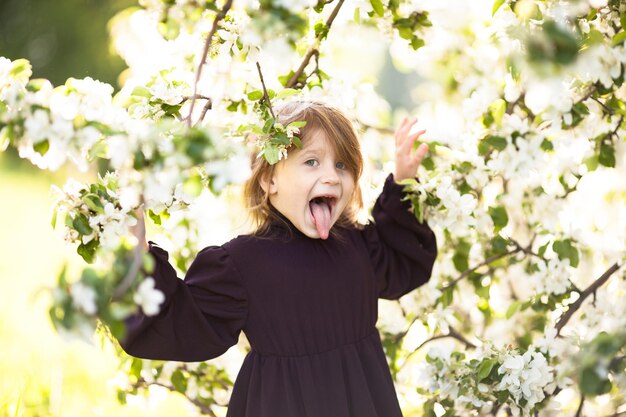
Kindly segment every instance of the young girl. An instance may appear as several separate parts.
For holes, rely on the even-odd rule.
[[[157,262],[152,276],[166,297],[160,314],[151,318],[140,314],[128,319],[128,336],[120,343],[128,354],[142,358],[183,361],[204,361],[219,356],[236,343],[240,332],[244,331],[251,346],[237,377],[227,413],[227,417],[402,417],[401,412],[377,328],[377,298],[396,299],[429,280],[437,252],[435,236],[427,224],[418,222],[403,199],[403,187],[395,182],[416,176],[417,168],[428,149],[424,143],[414,152],[411,147],[423,131],[410,135],[409,131],[416,121],[405,119],[396,132],[396,171],[389,175],[373,209],[374,222],[360,227],[355,222],[355,215],[362,203],[357,184],[363,163],[357,136],[349,120],[338,110],[318,102],[291,102],[279,110],[278,119],[283,125],[295,120],[304,120],[308,123],[301,130],[302,150],[290,146],[287,158],[272,166],[260,157],[253,162],[253,173],[245,188],[247,202],[258,227],[254,234],[239,236],[223,245],[206,247],[200,251],[182,281],[168,262],[168,253],[150,240],[149,251]]]

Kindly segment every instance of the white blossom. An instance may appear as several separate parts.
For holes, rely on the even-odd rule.
[[[97,311],[97,294],[93,288],[80,282],[76,282],[71,286],[70,290],[72,301],[78,308],[84,312],[89,315],[94,315]]]
[[[160,305],[165,299],[164,294],[159,290],[155,288],[155,280],[151,277],[146,277],[139,286],[133,297],[133,299],[141,308],[146,315],[151,316],[158,314]]]

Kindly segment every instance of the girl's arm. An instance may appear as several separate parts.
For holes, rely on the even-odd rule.
[[[230,347],[237,343],[239,334],[244,325],[247,314],[247,294],[241,282],[239,274],[225,249],[218,246],[207,247],[200,251],[192,263],[183,281],[178,278],[176,272],[169,262],[167,252],[152,242],[145,245],[155,261],[155,266],[150,275],[155,281],[156,288],[165,295],[165,300],[160,306],[160,312],[154,316],[148,316],[141,311],[126,320],[126,336],[119,341],[122,347],[129,355],[149,359],[188,361],[204,361],[221,355]],[[138,236],[144,243],[146,238]]]
[[[366,226],[363,232],[366,244],[378,284],[378,293],[380,298],[396,299],[429,281],[437,254],[436,237],[426,222],[420,223],[412,212],[410,203],[404,200],[405,195],[402,184],[397,183],[408,178],[415,178],[418,167],[428,150],[428,144],[421,144],[416,151],[412,150],[414,143],[424,132],[423,130],[411,135],[409,131],[416,121],[405,118],[395,135],[396,143],[396,168],[394,173],[387,178],[382,192],[375,204],[372,213],[374,222]]]

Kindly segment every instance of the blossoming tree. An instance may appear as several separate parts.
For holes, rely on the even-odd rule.
[[[49,315],[59,332],[89,337],[96,328],[121,337],[124,319],[140,308],[148,315],[158,314],[163,297],[150,276],[151,260],[137,240],[136,214],[145,210],[160,244],[168,248],[181,275],[202,245],[223,242],[241,230],[238,191],[247,175],[250,151],[274,163],[288,155],[290,146],[297,146],[298,125],[283,126],[274,122],[272,104],[291,97],[321,98],[345,109],[359,127],[368,163],[362,186],[370,204],[379,190],[391,159],[393,123],[400,115],[376,92],[370,75],[347,66],[343,55],[389,49],[395,67],[421,79],[412,87],[412,112],[429,131],[430,153],[419,172],[420,182],[405,182],[416,217],[426,219],[436,232],[441,251],[430,283],[396,302],[381,301],[379,329],[406,416],[615,415],[626,413],[626,276],[622,267],[626,256],[626,145],[624,141],[626,37],[626,5],[616,0],[423,1],[419,0],[244,0],[240,1],[140,0],[141,8],[122,13],[111,22],[113,42],[128,65],[123,89],[113,96],[113,87],[88,78],[53,87],[47,80],[32,79],[28,61],[0,58],[0,149],[13,148],[39,168],[52,171],[71,163],[86,171],[95,160],[106,160],[108,170],[91,185],[71,180],[55,189],[53,228],[57,225],[87,264],[79,277],[60,272]],[[119,387],[121,402],[156,385],[181,393],[205,415],[223,415],[234,376],[248,345],[244,339],[220,358],[204,363],[188,364],[141,360],[119,355],[126,382]]]

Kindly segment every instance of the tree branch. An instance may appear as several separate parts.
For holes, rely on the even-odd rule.
[[[585,396],[582,394],[581,394],[579,406],[575,415],[575,417],[580,417],[582,414],[582,412],[585,400]]]
[[[557,330],[557,336],[559,336],[562,329],[567,323],[573,315],[583,304],[586,298],[595,293],[597,289],[607,282],[611,275],[621,267],[617,262],[608,269],[595,281],[581,293],[579,298],[569,306],[568,310],[559,318],[555,327]]]
[[[462,272],[457,278],[443,286],[442,290],[446,290],[456,285],[460,281],[467,276],[478,269],[504,257],[512,255],[525,249],[520,246],[516,244],[516,248],[507,252],[500,254],[493,255],[489,257],[479,264],[473,267]]]
[[[464,344],[467,349],[476,348],[476,345],[468,341],[462,334],[457,331],[451,326],[449,326],[449,332],[446,334],[435,335],[428,339],[423,342],[406,356],[404,362],[399,366],[399,370],[409,361],[410,357],[427,344],[435,340],[446,338],[451,338],[455,339]]]
[[[226,15],[232,6],[233,0],[226,0],[224,6],[215,17],[212,27],[205,41],[202,57],[197,69],[193,89],[193,93],[191,97],[191,103],[188,117],[187,118],[187,126],[192,127],[192,116],[197,95],[197,89],[199,81],[201,77],[202,70],[211,45],[212,39],[217,30],[220,21],[225,18]]]
[[[203,121],[206,116],[207,112],[212,108],[212,100],[210,99],[208,99],[204,106],[201,114],[199,118],[194,125],[195,126],[196,126]]]
[[[319,54],[319,51],[317,45],[323,35],[321,31],[316,37],[314,46],[310,47],[305,56],[302,62],[299,67],[288,81],[285,86],[287,88],[292,88],[296,85],[299,78],[302,74],[304,70],[309,63],[311,59],[315,54]],[[340,0],[336,6],[331,13],[325,24],[329,31],[333,22],[337,15],[345,0]]]
[[[256,64],[263,90],[263,99],[266,101],[273,119],[276,121],[276,117],[274,113],[268,93],[266,87],[259,62],[257,60]]]

